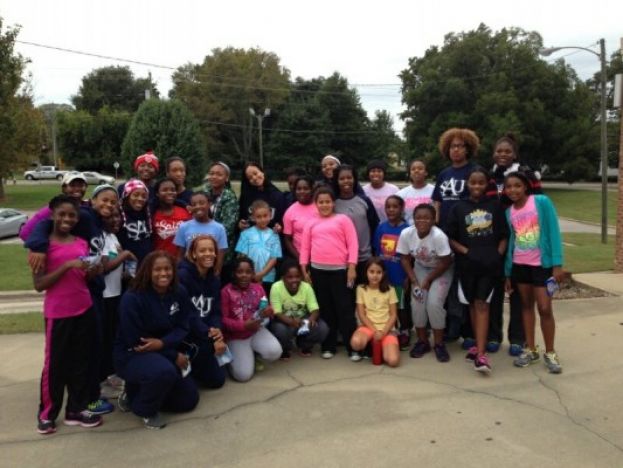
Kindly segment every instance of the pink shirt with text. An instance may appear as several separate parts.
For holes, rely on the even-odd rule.
[[[513,253],[513,263],[522,265],[537,266],[541,266],[541,251],[539,246],[540,236],[540,231],[538,214],[533,196],[529,196],[525,205],[521,208],[517,209],[512,205],[510,209],[510,216],[511,222],[515,235],[515,247]]]

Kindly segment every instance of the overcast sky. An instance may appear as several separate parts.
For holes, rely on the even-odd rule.
[[[514,26],[541,32],[546,46],[575,45],[599,50],[595,43],[605,37],[608,56],[619,47],[623,31],[623,0],[609,0],[589,2],[533,0],[491,1],[437,0],[433,2],[399,1],[395,0],[347,2],[336,0],[318,0],[314,2],[278,1],[231,1],[101,0],[0,0],[0,13],[6,25],[22,25],[19,40],[174,67],[188,62],[199,63],[215,47],[258,47],[276,53],[294,77],[310,78],[339,72],[358,88],[364,106],[371,116],[376,109],[388,109],[393,115],[401,111],[398,73],[407,66],[409,57],[420,56],[432,45],[442,45],[444,34],[475,29],[482,22],[494,30]],[[124,63],[72,54],[18,43],[16,50],[32,61],[28,70],[32,72],[36,103],[69,103],[71,95],[77,92],[82,77],[94,68]],[[547,59],[564,56],[583,79],[599,70],[598,58],[587,52],[564,51]],[[130,65],[136,76],[145,76],[150,70],[161,93],[166,96],[171,86],[170,71],[146,66]],[[403,127],[396,117],[396,128]]]

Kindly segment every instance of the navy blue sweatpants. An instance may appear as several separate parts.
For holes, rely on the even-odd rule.
[[[161,410],[171,412],[185,412],[193,410],[198,402],[199,396],[196,384],[192,378],[182,378],[180,371],[174,363],[160,353],[152,352],[137,353],[128,360],[121,374],[126,383],[126,389],[133,413],[142,417],[151,417]]]
[[[214,347],[210,341],[199,346],[197,354],[192,360],[192,367],[191,374],[199,384],[206,387],[215,389],[224,386],[226,375],[224,368],[219,366],[214,353]]]

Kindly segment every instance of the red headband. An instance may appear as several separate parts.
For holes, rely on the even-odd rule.
[[[159,169],[159,162],[157,157],[150,151],[144,154],[137,157],[134,162],[134,170],[137,171],[140,164],[147,163],[151,165],[157,172]]]

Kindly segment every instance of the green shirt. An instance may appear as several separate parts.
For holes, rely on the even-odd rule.
[[[305,282],[301,282],[298,290],[295,295],[291,295],[284,283],[282,279],[272,285],[270,293],[270,302],[276,314],[283,314],[292,318],[303,318],[319,308],[312,286]]]

